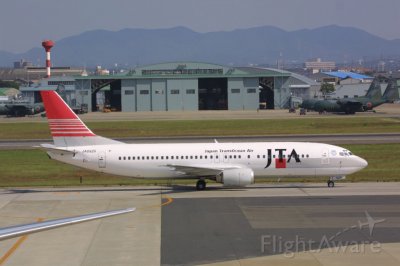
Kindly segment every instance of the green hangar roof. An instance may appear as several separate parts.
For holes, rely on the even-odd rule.
[[[107,77],[118,79],[133,79],[178,78],[182,79],[187,78],[219,78],[226,77],[224,78],[233,77],[263,77],[286,76],[291,76],[290,72],[283,71],[265,68],[243,67],[232,67],[215,64],[195,62],[171,62],[165,63],[138,67],[129,71],[129,72]],[[103,79],[107,76],[90,76],[88,77],[77,77],[77,79]]]

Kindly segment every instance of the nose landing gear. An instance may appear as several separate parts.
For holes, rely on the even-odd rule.
[[[345,176],[333,176],[335,177],[330,177],[328,181],[327,182],[328,187],[332,188],[336,185],[335,184],[334,182],[338,180],[342,180],[346,178]]]

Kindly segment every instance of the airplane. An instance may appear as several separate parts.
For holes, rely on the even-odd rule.
[[[389,82],[389,84],[382,97],[381,87],[378,80],[374,80],[369,88],[365,97],[352,98],[338,99],[328,99],[324,100],[312,99],[308,99],[304,100],[300,107],[310,110],[318,111],[319,113],[330,112],[353,114],[357,112],[363,112],[371,110],[376,107],[384,103],[391,102],[397,99],[399,99],[399,95],[396,86],[394,86],[393,80]]]
[[[29,102],[22,100],[12,100],[8,101],[0,102],[0,115],[3,115],[19,117],[28,115],[32,115],[40,113],[44,111],[44,107],[42,103],[37,103],[33,104]]]
[[[329,176],[328,187],[333,187],[335,181],[364,168],[368,165],[367,161],[353,154],[348,150],[341,147],[326,144],[297,142],[209,143],[144,144],[128,144],[99,136],[95,134],[88,128],[55,91],[51,90],[40,91],[45,108],[54,144],[41,144],[41,148],[46,150],[50,158],[80,167],[104,173],[137,178],[178,179],[197,179],[196,188],[203,191],[206,187],[206,179],[214,180],[226,186],[235,187],[242,187],[252,184],[257,177],[311,176]]]
[[[135,208],[128,208],[126,209],[115,210],[96,213],[73,217],[69,217],[65,218],[46,221],[34,223],[12,226],[10,227],[0,228],[0,241],[32,233],[58,228],[64,226],[85,222],[112,216],[117,215],[128,213],[135,211]]]
[[[365,211],[366,219],[367,217],[367,222],[363,223],[360,221],[358,221],[359,227],[359,229],[361,229],[365,226],[367,225],[369,229],[370,235],[371,237],[372,235],[375,224],[381,223],[385,221],[387,219],[381,219],[377,220],[373,219],[367,211]]]

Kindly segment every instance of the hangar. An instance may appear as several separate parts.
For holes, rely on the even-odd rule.
[[[185,111],[208,110],[246,110],[287,108],[301,101],[301,98],[308,98],[313,96],[319,88],[319,84],[303,76],[277,69],[252,67],[231,67],[207,63],[189,62],[171,62],[139,67],[124,73],[113,75],[81,76],[65,77],[54,77],[42,80],[41,85],[48,88],[59,89],[60,93],[71,107],[77,107],[83,104],[88,107],[89,112],[101,110],[106,106],[115,111],[131,112],[148,111]],[[34,97],[34,88],[23,88],[22,90],[26,96]]]

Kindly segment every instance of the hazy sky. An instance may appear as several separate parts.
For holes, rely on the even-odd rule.
[[[390,39],[400,38],[400,0],[146,0],[140,1],[128,0],[0,0],[0,50],[15,52],[22,52],[36,46],[40,46],[42,40],[48,38],[57,40],[89,30],[98,29],[119,30],[125,28],[165,28],[177,26],[185,26],[199,32],[206,32],[269,25],[276,26],[286,30],[295,30],[305,28],[313,28],[333,24],[356,27],[385,38]]]

